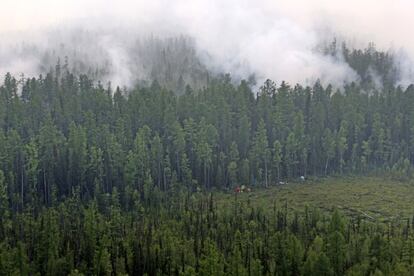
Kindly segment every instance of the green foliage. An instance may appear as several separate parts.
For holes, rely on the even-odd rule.
[[[113,274],[128,275],[158,274],[201,275],[264,275],[276,273],[287,275],[336,275],[393,274],[409,275],[414,256],[412,248],[413,233],[411,224],[394,224],[389,226],[351,217],[346,218],[337,210],[330,215],[320,215],[316,209],[292,213],[285,206],[266,213],[262,208],[248,205],[237,197],[233,199],[233,207],[220,208],[212,195],[189,193],[174,194],[150,192],[149,198],[133,197],[134,207],[129,211],[122,205],[118,191],[114,189],[111,197],[101,196],[105,205],[100,206],[96,199],[88,203],[80,202],[78,193],[52,207],[42,209],[36,218],[29,213],[17,214],[14,224],[20,224],[20,233],[13,232],[0,242],[0,269],[6,274],[25,275],[39,273],[43,275],[109,275]],[[280,227],[276,227],[280,216],[286,220]],[[281,215],[273,216],[273,212]]]
[[[236,85],[228,75],[211,78],[203,89],[183,88],[185,80],[181,77],[179,83],[180,95],[176,95],[156,82],[149,86],[121,90],[95,83],[85,75],[77,76],[59,67],[46,75],[18,82],[8,73],[0,87],[0,274],[39,275],[261,275],[277,274],[281,275],[408,274],[413,272],[414,253],[412,224],[374,224],[354,216],[371,217],[363,212],[353,211],[349,220],[336,211],[327,215],[316,210],[297,208],[291,213],[286,196],[287,189],[270,189],[272,184],[305,176],[386,173],[397,179],[406,180],[412,176],[414,129],[414,87],[393,87],[390,75],[385,90],[365,92],[369,81],[363,66],[355,61],[358,55],[368,56],[378,69],[384,64],[373,48],[363,52],[345,52],[345,60],[367,78],[361,85],[350,84],[334,92],[332,86],[323,87],[318,81],[313,87],[291,86],[284,82],[278,86],[269,79],[255,96],[245,80]],[[261,186],[268,188],[257,195],[264,203],[277,190],[279,199],[287,200],[283,208],[269,208],[269,203],[261,205],[249,200],[247,204],[239,199],[250,195],[228,196],[229,207],[205,196],[203,190],[219,190],[244,184],[252,187],[254,191]],[[327,200],[332,197],[327,188],[302,186],[289,204],[301,206],[306,203],[300,196],[302,192]],[[313,204],[331,211],[333,206]],[[411,195],[406,192],[399,196],[405,199]],[[382,209],[374,201],[372,208]],[[345,188],[342,193],[353,194]]]

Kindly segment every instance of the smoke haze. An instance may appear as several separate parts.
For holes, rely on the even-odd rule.
[[[358,74],[343,61],[340,53],[334,57],[325,55],[317,50],[321,43],[332,40],[333,36],[339,36],[356,47],[365,47],[369,41],[375,42],[379,48],[395,52],[400,70],[400,83],[405,85],[413,81],[412,67],[414,55],[414,38],[410,33],[410,26],[414,26],[414,20],[410,13],[414,10],[414,2],[406,0],[393,0],[338,1],[318,0],[314,1],[298,0],[288,1],[274,0],[242,1],[230,0],[226,1],[212,0],[189,1],[183,0],[170,1],[164,0],[142,1],[77,0],[67,1],[41,0],[37,1],[5,0],[0,11],[0,73],[11,72],[16,75],[23,73],[27,76],[34,76],[46,69],[38,67],[44,62],[45,52],[53,52],[50,63],[56,62],[53,58],[67,56],[72,60],[74,55],[92,67],[111,66],[106,79],[120,85],[128,85],[138,80],[151,79],[148,56],[157,55],[161,52],[147,49],[162,45],[152,42],[154,37],[165,39],[180,36],[191,38],[186,45],[194,46],[196,52],[190,53],[190,60],[196,56],[203,65],[187,59],[176,60],[170,64],[178,66],[192,66],[202,73],[204,66],[214,72],[228,72],[237,77],[244,78],[254,74],[259,81],[270,78],[278,82],[285,80],[291,83],[311,83],[318,79],[325,83],[340,85],[346,82],[358,80]],[[85,70],[85,64],[77,64]],[[185,82],[192,83],[189,76]]]

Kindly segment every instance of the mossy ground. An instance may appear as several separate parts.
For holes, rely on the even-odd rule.
[[[336,208],[345,214],[353,217],[360,216],[367,219],[375,221],[382,221],[399,220],[413,217],[414,213],[414,184],[409,182],[404,182],[378,177],[355,177],[337,178],[332,177],[324,179],[309,180],[299,183],[291,183],[281,186],[272,186],[268,188],[252,188],[252,193],[241,193],[237,195],[237,199],[241,201],[263,209],[271,211],[275,205],[280,208],[287,204],[288,209],[294,211],[303,212],[306,206],[312,208],[316,207],[323,211],[329,212]],[[227,193],[218,193],[215,195],[217,202],[219,208],[225,208],[234,202],[235,195],[232,191]]]

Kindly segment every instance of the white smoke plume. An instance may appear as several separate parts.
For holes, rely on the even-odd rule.
[[[286,1],[278,0],[197,0],[193,1],[183,0],[135,0],[37,0],[5,0],[0,10],[0,75],[9,71],[16,75],[32,76],[43,72],[39,65],[44,63],[44,51],[55,53],[52,59],[63,55],[76,56],[86,63],[98,66],[110,64],[109,79],[116,84],[128,85],[137,80],[151,79],[151,73],[146,69],[148,52],[142,52],[131,57],[132,49],[150,37],[168,38],[181,35],[191,37],[196,50],[195,54],[207,68],[215,72],[228,72],[237,77],[246,78],[253,73],[259,81],[270,78],[278,82],[285,80],[291,83],[311,83],[318,79],[325,83],[341,84],[359,79],[357,75],[341,58],[324,55],[316,49],[322,41],[332,39],[332,34],[339,34],[351,41],[357,46],[365,47],[369,41],[373,41],[382,49],[396,49],[400,70],[402,85],[413,81],[414,37],[410,33],[414,20],[410,13],[414,10],[414,2],[407,0],[367,0],[363,1],[295,0]],[[81,67],[86,64],[77,64]]]

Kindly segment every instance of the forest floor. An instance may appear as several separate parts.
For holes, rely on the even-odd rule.
[[[413,218],[414,212],[414,184],[376,177],[345,177],[338,178],[330,177],[317,180],[309,180],[299,183],[290,183],[284,186],[279,185],[266,188],[253,188],[250,193],[243,193],[237,194],[238,200],[247,204],[267,210],[272,210],[275,205],[279,208],[283,208],[287,204],[288,210],[295,210],[301,213],[305,210],[305,206],[312,208],[316,207],[323,211],[329,212],[336,208],[345,214],[353,217],[360,216],[368,220],[385,222],[392,220],[399,220],[409,218]],[[216,196],[218,207],[230,207],[235,198],[235,193],[217,193]]]

